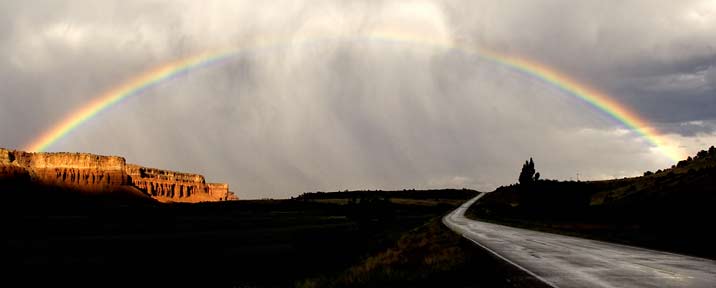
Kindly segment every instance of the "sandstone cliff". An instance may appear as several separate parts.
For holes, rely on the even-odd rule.
[[[202,175],[177,172],[144,167],[136,165],[128,164],[125,169],[126,173],[130,178],[133,185],[156,199],[163,201],[195,202],[212,201],[237,200],[232,192],[229,192],[227,184],[222,184],[206,183]]]
[[[125,158],[113,156],[103,156],[84,153],[32,153],[4,149],[0,148],[0,180],[27,180],[44,185],[66,188],[81,191],[99,193],[113,191],[139,190],[146,195],[162,202],[194,202],[234,200],[238,199],[228,188],[228,184],[218,184],[206,183],[202,175],[177,172],[144,167],[126,163]]]

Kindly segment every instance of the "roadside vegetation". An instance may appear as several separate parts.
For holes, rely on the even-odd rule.
[[[386,250],[370,255],[363,260],[338,274],[303,280],[296,286],[303,288],[326,287],[491,287],[542,287],[542,283],[493,256],[449,229],[440,222],[441,217],[436,217],[421,226],[403,234],[399,240]]]

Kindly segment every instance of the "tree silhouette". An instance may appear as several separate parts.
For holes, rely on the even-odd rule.
[[[698,152],[695,158],[700,159],[704,159],[708,158],[709,153],[705,150],[702,150]]]
[[[522,185],[529,185],[538,180],[539,178],[539,174],[538,172],[535,176],[536,171],[534,167],[534,162],[532,158],[530,158],[529,161],[526,161],[522,168],[519,178],[519,183]]]

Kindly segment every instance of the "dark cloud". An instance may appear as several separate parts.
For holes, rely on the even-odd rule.
[[[705,80],[710,86],[712,90],[711,92],[715,94],[716,94],[716,65],[712,66],[710,66],[706,71],[705,76]]]
[[[716,133],[716,121],[712,120],[710,121],[694,121],[678,123],[671,123],[663,124],[659,126],[660,131],[668,133],[676,133],[682,135],[686,137],[697,137],[701,135],[708,135]]]

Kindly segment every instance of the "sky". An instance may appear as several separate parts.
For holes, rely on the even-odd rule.
[[[569,180],[601,179],[641,175],[645,171],[670,167],[674,163],[655,146],[601,111],[545,82],[452,46],[486,49],[537,61],[607,95],[642,116],[674,145],[691,155],[716,143],[716,1],[693,0],[565,1],[558,0],[512,1],[324,1],[320,0],[252,1],[18,1],[0,0],[0,147],[23,149],[54,125],[99,95],[154,67],[203,52],[243,46],[235,57],[164,81],[105,110],[52,145],[48,150],[120,155],[139,165],[204,174],[209,182],[226,182],[242,199],[287,198],[305,192],[353,189],[470,188],[486,191],[516,182],[522,162],[532,156],[543,178]],[[451,45],[429,45],[414,42],[382,40],[367,36],[377,33],[394,33]],[[272,45],[257,45],[271,39]]]

